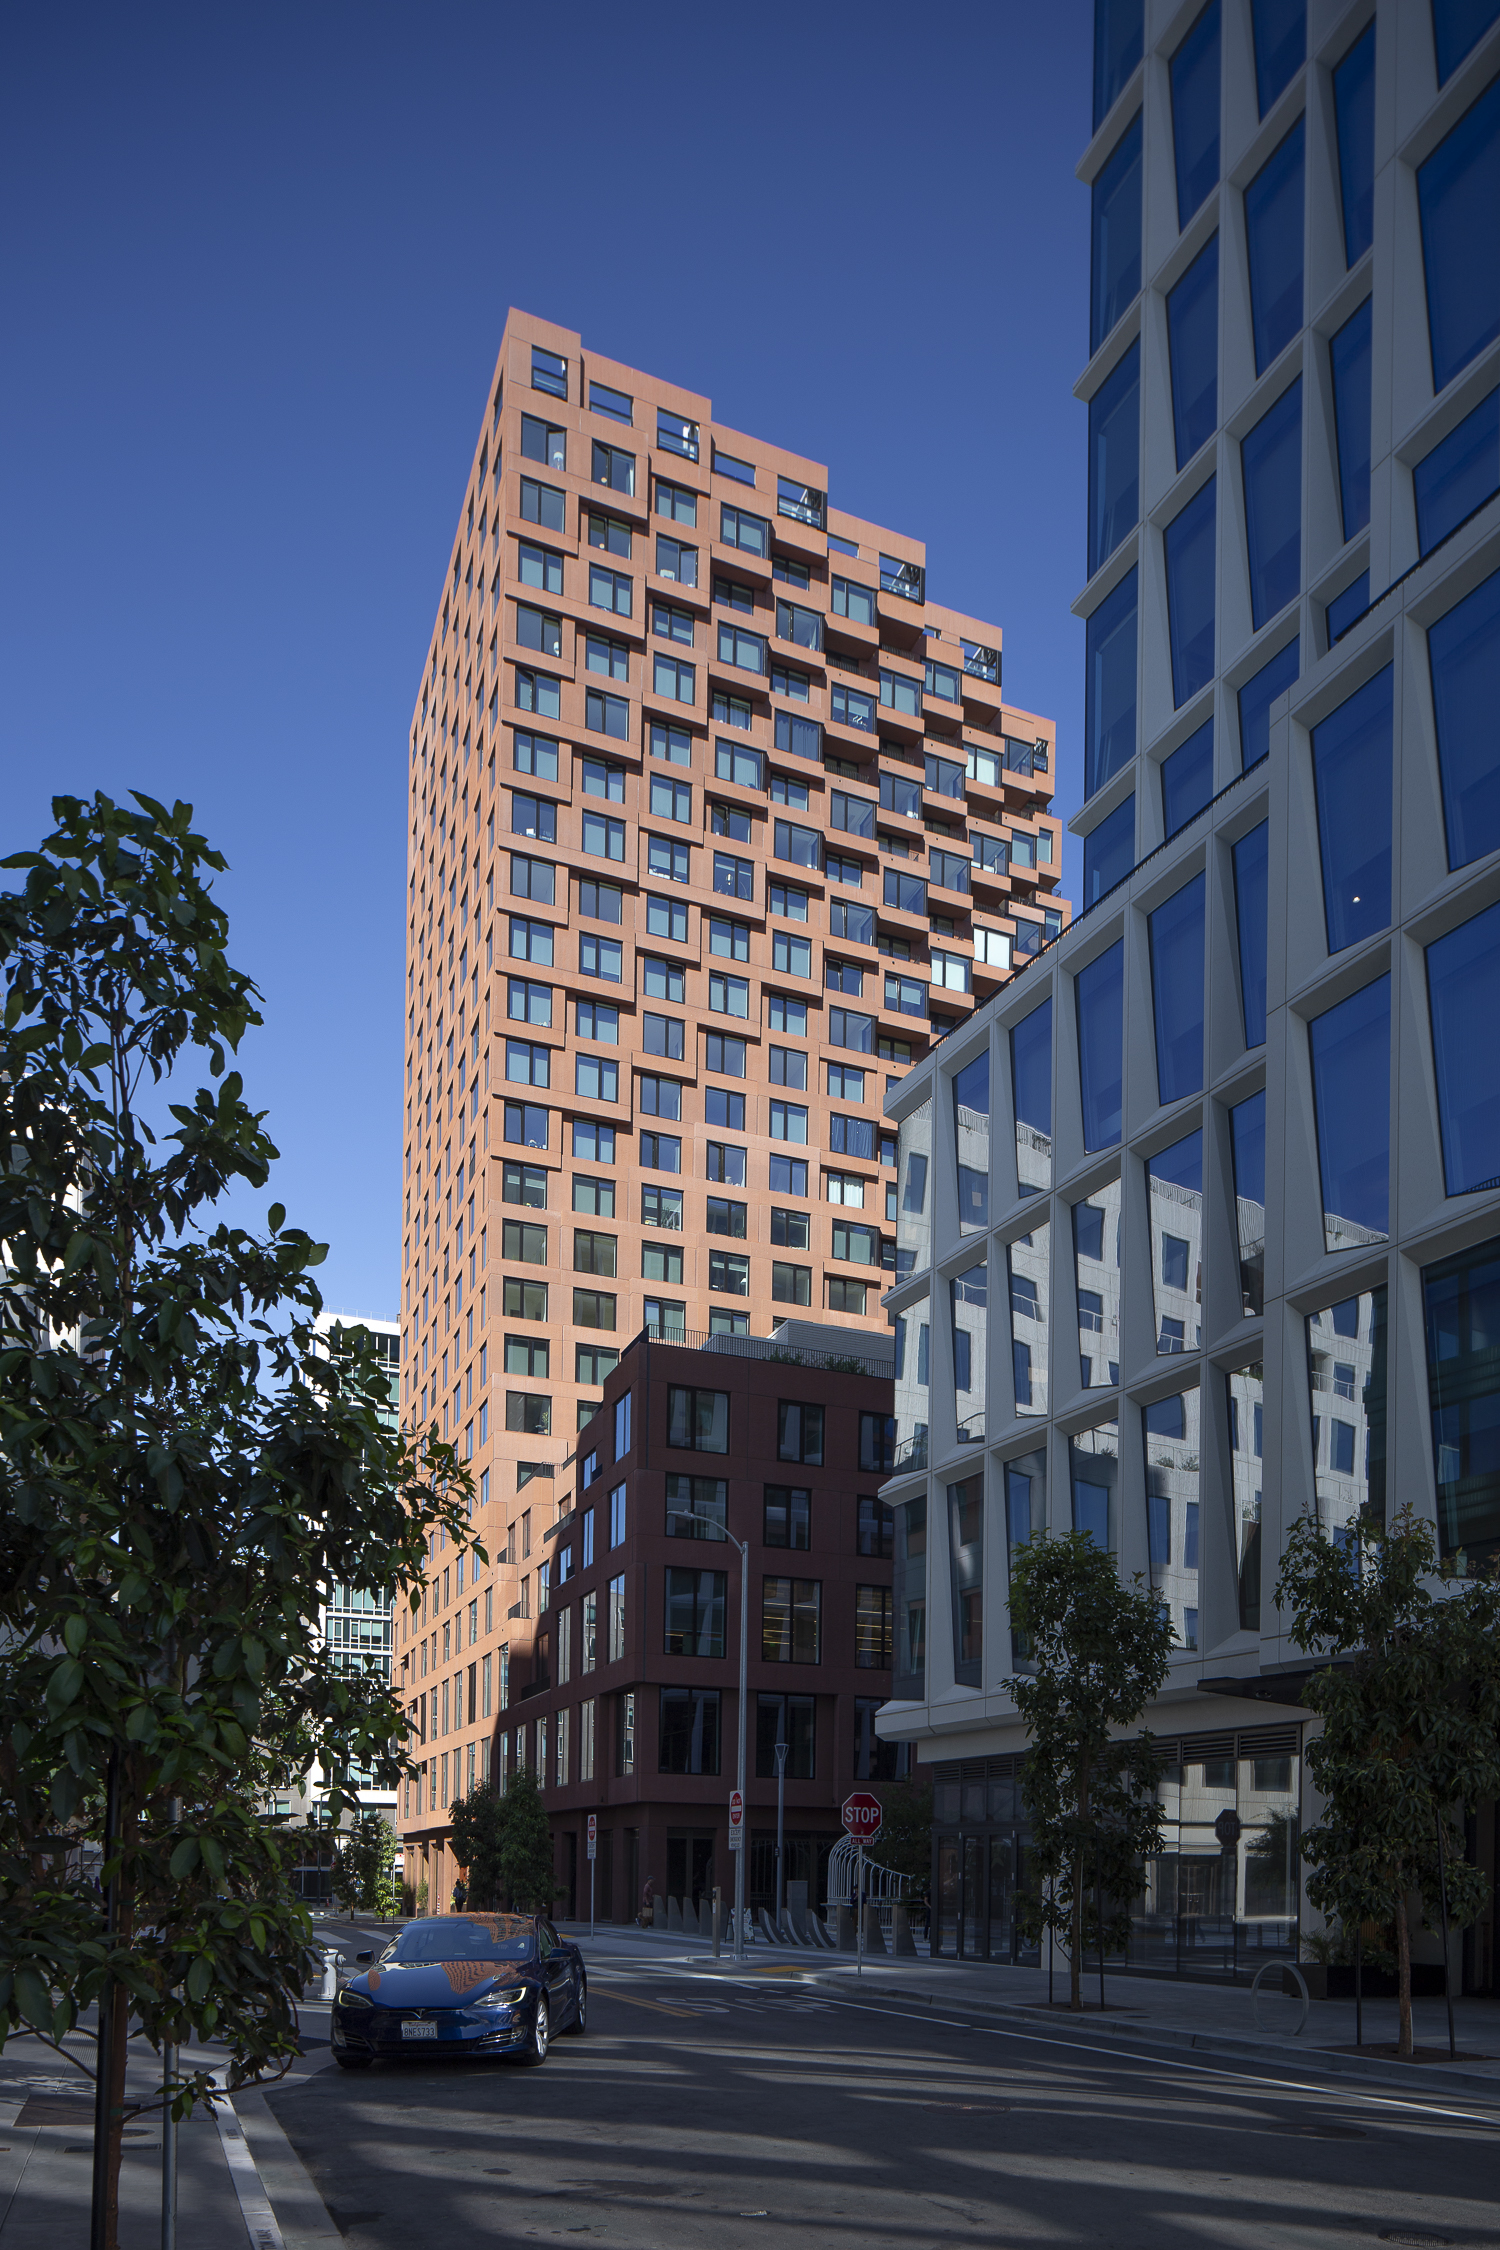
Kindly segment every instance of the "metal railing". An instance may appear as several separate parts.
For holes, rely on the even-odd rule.
[[[627,1352],[645,1345],[708,1352],[724,1356],[804,1367],[809,1369],[891,1378],[893,1359],[800,1346],[771,1337],[761,1337],[717,1331],[683,1331],[661,1332],[648,1328],[641,1331],[625,1348]]]

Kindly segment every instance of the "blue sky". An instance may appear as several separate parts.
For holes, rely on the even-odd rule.
[[[516,304],[578,330],[594,348],[710,395],[723,421],[828,462],[836,504],[927,539],[932,595],[1003,624],[1007,698],[1060,721],[1059,808],[1079,801],[1083,647],[1068,606],[1083,578],[1084,426],[1070,387],[1086,356],[1087,199],[1072,173],[1089,128],[1089,2],[820,0],[799,9],[411,4],[68,6],[9,10],[0,43],[0,192],[5,212],[0,597],[0,846],[19,850],[45,833],[53,791],[185,796],[226,856],[234,957],[265,992],[267,1024],[242,1050],[248,1088],[283,1153],[273,1185],[293,1220],[330,1244],[324,1291],[335,1310],[394,1314],[398,1300],[404,753],[409,710],[507,306]]]

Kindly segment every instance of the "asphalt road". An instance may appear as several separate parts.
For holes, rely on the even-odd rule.
[[[961,2019],[914,2021],[895,2003],[834,1998],[801,1984],[795,1970],[724,1976],[584,1947],[591,1964],[589,2032],[557,2037],[546,2065],[394,2063],[355,2075],[327,2067],[269,2100],[347,2240],[359,2250],[424,2250],[553,2240],[640,2250],[764,2250],[775,2245],[941,2250],[960,2243],[1200,2250],[1207,2245],[1334,2250],[1357,2243],[1500,2246],[1500,2108],[1443,2097],[1321,2087],[1267,2070],[1124,2056],[1043,2021],[1032,2036]]]

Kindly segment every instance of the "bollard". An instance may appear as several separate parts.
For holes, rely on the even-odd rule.
[[[712,1931],[713,1959],[718,1960],[721,1956],[721,1891],[719,1886],[715,1886],[712,1895]]]

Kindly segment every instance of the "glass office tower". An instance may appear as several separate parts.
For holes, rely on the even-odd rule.
[[[878,1724],[935,1761],[940,1945],[1007,1958],[1025,1849],[1009,1678],[1023,1658],[1007,1619],[1008,1558],[1041,1525],[1085,1530],[1158,1591],[1176,1631],[1171,1683],[1149,1723],[1168,1749],[1168,1845],[1136,1905],[1132,1966],[1238,1975],[1307,1934],[1297,1868],[1305,1665],[1271,1601],[1289,1529],[1310,1514],[1336,1538],[1358,1517],[1412,1503],[1460,1574],[1500,1553],[1500,595],[1500,5],[1444,0],[1212,0],[1203,8],[1097,0],[1093,138],[1078,169],[1092,204],[1084,568],[1083,902],[1070,928],[892,1092],[903,1174],[921,1162],[925,1218],[906,1207],[892,1315],[924,1336],[922,1385],[899,1388],[894,1504],[969,1530],[925,1543],[927,1637]],[[975,1192],[974,1084],[993,1122],[983,1198]],[[1467,1981],[1492,1986],[1493,1925],[1467,1943]],[[968,1275],[990,1275],[993,1321],[974,1329]],[[989,1352],[975,1418],[976,1348]]]

